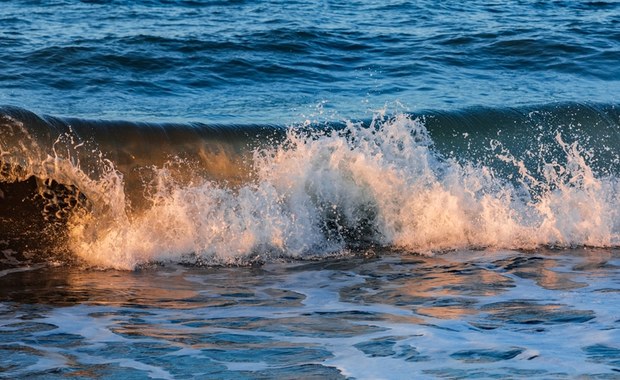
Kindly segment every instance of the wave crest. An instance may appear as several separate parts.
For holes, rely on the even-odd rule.
[[[617,246],[620,242],[620,217],[617,210],[620,190],[615,172],[618,161],[605,145],[591,145],[600,135],[585,137],[582,125],[533,126],[538,135],[523,136],[525,131],[498,129],[472,140],[466,123],[448,139],[446,129],[429,129],[429,118],[401,114],[388,118],[379,115],[369,123],[348,122],[336,127],[278,129],[278,134],[267,138],[249,135],[217,140],[212,133],[195,141],[176,140],[176,152],[183,153],[185,147],[206,146],[226,159],[234,173],[219,178],[211,173],[226,172],[212,163],[206,173],[197,155],[172,154],[170,139],[164,140],[167,153],[155,156],[157,145],[147,145],[142,156],[114,161],[104,151],[92,149],[94,142],[100,149],[107,140],[86,140],[74,125],[51,145],[73,148],[60,153],[55,149],[41,161],[51,160],[56,171],[50,178],[82,192],[89,203],[88,212],[76,213],[66,223],[66,247],[89,265],[126,269],[154,261],[168,261],[207,264],[241,264],[277,258],[313,258],[379,247],[429,254],[447,250],[480,248],[531,249],[541,246]],[[131,157],[127,144],[115,149]],[[45,172],[38,172],[27,166],[33,176],[42,177]],[[85,167],[79,158],[88,157]],[[98,171],[89,170],[97,162]],[[138,207],[131,199],[140,199]]]

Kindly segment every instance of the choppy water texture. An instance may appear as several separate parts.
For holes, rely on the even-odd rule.
[[[83,117],[162,120],[198,120],[212,122],[286,123],[319,117],[318,104],[330,117],[359,118],[387,103],[401,102],[407,109],[449,109],[479,105],[500,107],[556,101],[590,101],[607,103],[618,101],[620,48],[620,4],[616,1],[525,1],[503,2],[473,1],[345,1],[119,1],[15,1],[3,1],[0,15],[0,103],[17,105],[40,112]]]
[[[620,2],[616,1],[286,1],[11,1],[0,1],[0,378],[214,378],[450,378],[620,378],[620,342],[618,317],[620,224]]]
[[[583,250],[558,252],[481,252],[465,251],[430,257],[382,252],[382,256],[303,263],[275,263],[253,268],[220,268],[208,269],[171,267],[133,272],[89,271],[54,268],[7,273],[0,277],[0,377],[7,378],[270,378],[548,378],[590,378],[611,379],[620,377],[620,324],[616,310],[619,293],[619,258],[617,250]]]

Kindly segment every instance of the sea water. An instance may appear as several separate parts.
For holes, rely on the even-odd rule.
[[[0,377],[5,378],[552,378],[620,378],[620,340],[616,307],[619,291],[620,179],[620,3],[615,1],[493,2],[360,2],[191,1],[6,1],[0,4],[0,178]]]
[[[289,263],[271,263],[255,267],[224,267],[204,268],[169,266],[139,271],[88,271],[76,268],[51,268],[9,273],[0,278],[2,357],[2,377],[13,378],[432,378],[618,378],[620,357],[617,308],[620,258],[617,251],[608,249],[578,249],[567,251],[459,251],[433,257],[381,251],[376,256]]]

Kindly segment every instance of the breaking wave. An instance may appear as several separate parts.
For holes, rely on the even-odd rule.
[[[41,116],[17,107],[0,108],[0,208],[2,267],[19,266],[38,261],[69,263],[75,261],[96,267],[126,269],[153,262],[181,262],[193,264],[244,264],[281,258],[315,258],[382,247],[426,254],[450,250],[486,248],[530,250],[541,246],[567,247],[580,246],[612,247],[620,244],[619,186],[620,152],[620,110],[613,105],[571,103],[515,109],[469,109],[452,112],[423,112],[419,114],[376,115],[372,120],[315,125],[311,123],[288,127],[274,126],[135,123]]]

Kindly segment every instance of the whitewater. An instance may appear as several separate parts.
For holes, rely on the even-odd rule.
[[[620,374],[620,210],[620,2],[612,0],[416,1],[135,0],[7,0],[0,3],[0,379],[549,379],[618,379]]]
[[[488,137],[473,136],[462,126],[448,139],[444,136],[442,143],[455,149],[441,153],[425,125],[425,116],[378,114],[367,123],[350,121],[331,126],[305,125],[277,128],[238,126],[161,125],[43,119],[24,110],[6,109],[17,115],[25,115],[22,121],[5,112],[2,151],[4,187],[36,177],[35,197],[22,199],[22,204],[38,197],[44,204],[41,212],[65,227],[50,230],[50,244],[60,245],[88,265],[104,268],[129,269],[156,262],[215,264],[241,264],[285,258],[313,258],[361,252],[374,246],[425,254],[465,249],[534,249],[538,247],[616,247],[619,241],[617,149],[609,144],[609,134],[615,134],[620,121],[616,106],[598,108],[572,104],[522,111],[517,118],[504,111],[513,122],[528,121],[532,133],[526,141],[522,130],[504,130],[500,121],[489,122]],[[567,124],[548,124],[559,115],[581,112],[579,116],[565,117]],[[589,112],[597,116],[584,127],[577,118],[590,118]],[[536,113],[549,114],[536,120]],[[449,125],[440,126],[444,134]],[[493,121],[492,111],[485,116]]]

